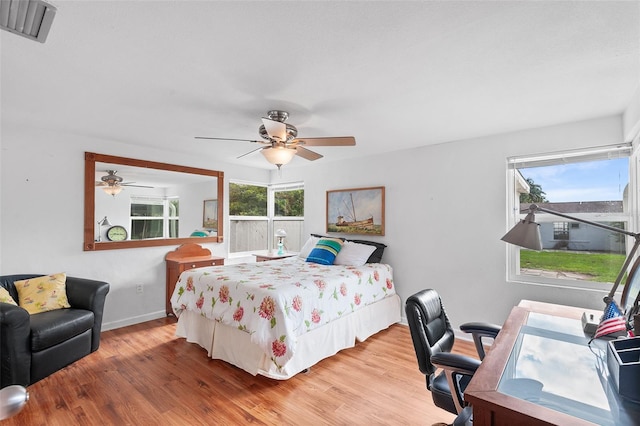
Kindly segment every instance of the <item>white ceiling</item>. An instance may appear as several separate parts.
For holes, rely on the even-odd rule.
[[[356,136],[357,147],[319,147],[313,149],[326,156],[321,161],[370,155],[413,147],[621,113],[629,103],[640,79],[640,2],[478,1],[359,1],[60,1],[53,2],[58,9],[47,41],[44,45],[1,30],[1,121],[4,137],[25,126],[148,147],[189,151],[230,162],[272,168],[258,153],[236,160],[237,156],[256,148],[255,143],[195,140],[194,135],[257,140],[260,119],[269,109],[283,109],[291,113],[288,122],[296,126],[301,137]],[[288,167],[310,164],[297,157]]]

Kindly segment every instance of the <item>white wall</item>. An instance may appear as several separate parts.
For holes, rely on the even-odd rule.
[[[176,246],[89,252],[82,252],[84,151],[89,151],[225,171],[225,181],[232,179],[257,182],[305,181],[305,232],[323,233],[325,226],[325,196],[327,190],[384,185],[386,189],[386,236],[374,238],[387,244],[384,260],[394,267],[396,288],[403,299],[424,287],[436,288],[441,294],[454,325],[473,320],[485,320],[501,323],[519,299],[533,299],[601,309],[603,293],[506,282],[506,245],[498,239],[506,232],[506,181],[505,158],[509,156],[610,144],[623,140],[621,116],[455,142],[344,162],[332,162],[328,158],[298,167],[283,167],[282,174],[218,163],[213,159],[176,152],[164,152],[67,134],[59,134],[37,129],[3,130],[0,180],[0,236],[0,274],[66,272],[70,275],[105,280],[111,284],[104,319],[104,329],[115,328],[164,315],[165,279],[164,255]],[[227,256],[226,244],[206,246],[217,256]],[[136,284],[144,284],[144,294],[136,295]],[[224,212],[228,215],[228,201],[225,197]],[[358,144],[366,145],[367,140],[358,140]]]
[[[111,284],[104,315],[105,330],[164,316],[165,284],[165,254],[178,246],[170,246],[89,252],[83,251],[84,151],[225,171],[225,181],[230,178],[267,182],[270,174],[265,170],[240,167],[217,162],[211,158],[194,155],[187,155],[176,148],[176,152],[160,152],[153,149],[130,146],[115,142],[89,138],[68,133],[57,133],[47,129],[10,129],[2,127],[2,152],[0,168],[0,236],[0,274],[65,272],[69,275],[106,281]],[[224,244],[205,244],[217,256],[226,257],[227,250]],[[135,286],[142,283],[144,290],[142,295],[136,294]],[[195,208],[200,219],[202,214],[202,199]],[[224,210],[228,212],[228,200],[224,200]],[[228,224],[225,223],[224,235],[228,235]]]
[[[626,141],[631,142],[640,132],[640,85],[633,95],[630,102],[623,115],[623,130]]]
[[[386,189],[386,236],[374,238],[388,245],[383,260],[393,266],[396,288],[403,300],[423,288],[436,288],[442,296],[449,315],[455,326],[467,321],[484,320],[502,324],[513,306],[523,298],[599,309],[604,308],[601,292],[506,282],[506,244],[499,240],[506,231],[506,157],[610,144],[623,141],[620,116],[461,141],[344,162],[316,162],[302,170],[283,168],[282,177],[272,174],[273,181],[305,179],[305,223],[307,233],[322,233],[325,229],[325,194],[327,190],[384,185]],[[358,140],[357,144],[366,144],[365,140]]]

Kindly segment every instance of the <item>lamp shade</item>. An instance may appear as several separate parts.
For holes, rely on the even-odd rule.
[[[520,221],[506,234],[500,239],[504,241],[525,248],[536,250],[542,250],[542,245],[540,233],[539,224],[535,222],[535,216],[533,212],[530,212],[524,219]]]
[[[283,229],[278,229],[275,234],[276,237],[286,237],[287,234],[285,230]]]
[[[97,222],[100,226],[112,226],[110,222],[108,220],[106,215],[103,219]]]
[[[102,187],[103,191],[109,195],[115,196],[116,195],[120,193],[123,189],[121,186],[117,185],[108,185],[110,186],[106,186]]]
[[[270,148],[262,149],[261,152],[269,163],[276,165],[279,169],[283,165],[288,164],[293,158],[296,154],[296,150],[288,148],[281,146],[275,146]]]

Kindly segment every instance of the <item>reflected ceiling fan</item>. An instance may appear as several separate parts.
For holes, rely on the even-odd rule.
[[[108,194],[114,196],[121,192],[124,186],[147,188],[153,188],[152,186],[136,185],[135,186],[135,182],[123,182],[123,177],[116,175],[117,171],[115,170],[106,170],[107,175],[101,177],[101,181],[96,181],[95,187],[100,187]]]
[[[262,120],[263,124],[259,127],[258,131],[263,140],[235,139],[231,138],[201,137],[197,136],[196,139],[205,139],[239,141],[243,141],[262,144],[263,146],[246,153],[236,158],[243,157],[259,150],[271,164],[275,165],[280,169],[282,165],[289,163],[296,154],[303,158],[312,161],[324,157],[318,153],[305,148],[304,146],[355,146],[355,138],[351,136],[339,137],[307,138],[297,138],[298,131],[295,126],[285,123],[289,115],[288,112],[279,110],[272,110],[267,113],[268,118],[263,116]]]

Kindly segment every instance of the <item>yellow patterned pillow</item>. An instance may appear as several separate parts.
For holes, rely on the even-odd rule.
[[[13,282],[18,292],[19,305],[31,314],[66,308],[70,308],[66,293],[66,273],[60,273]]]
[[[11,296],[9,292],[4,287],[0,286],[0,302],[8,303],[9,304],[16,305],[17,307],[17,304]]]

